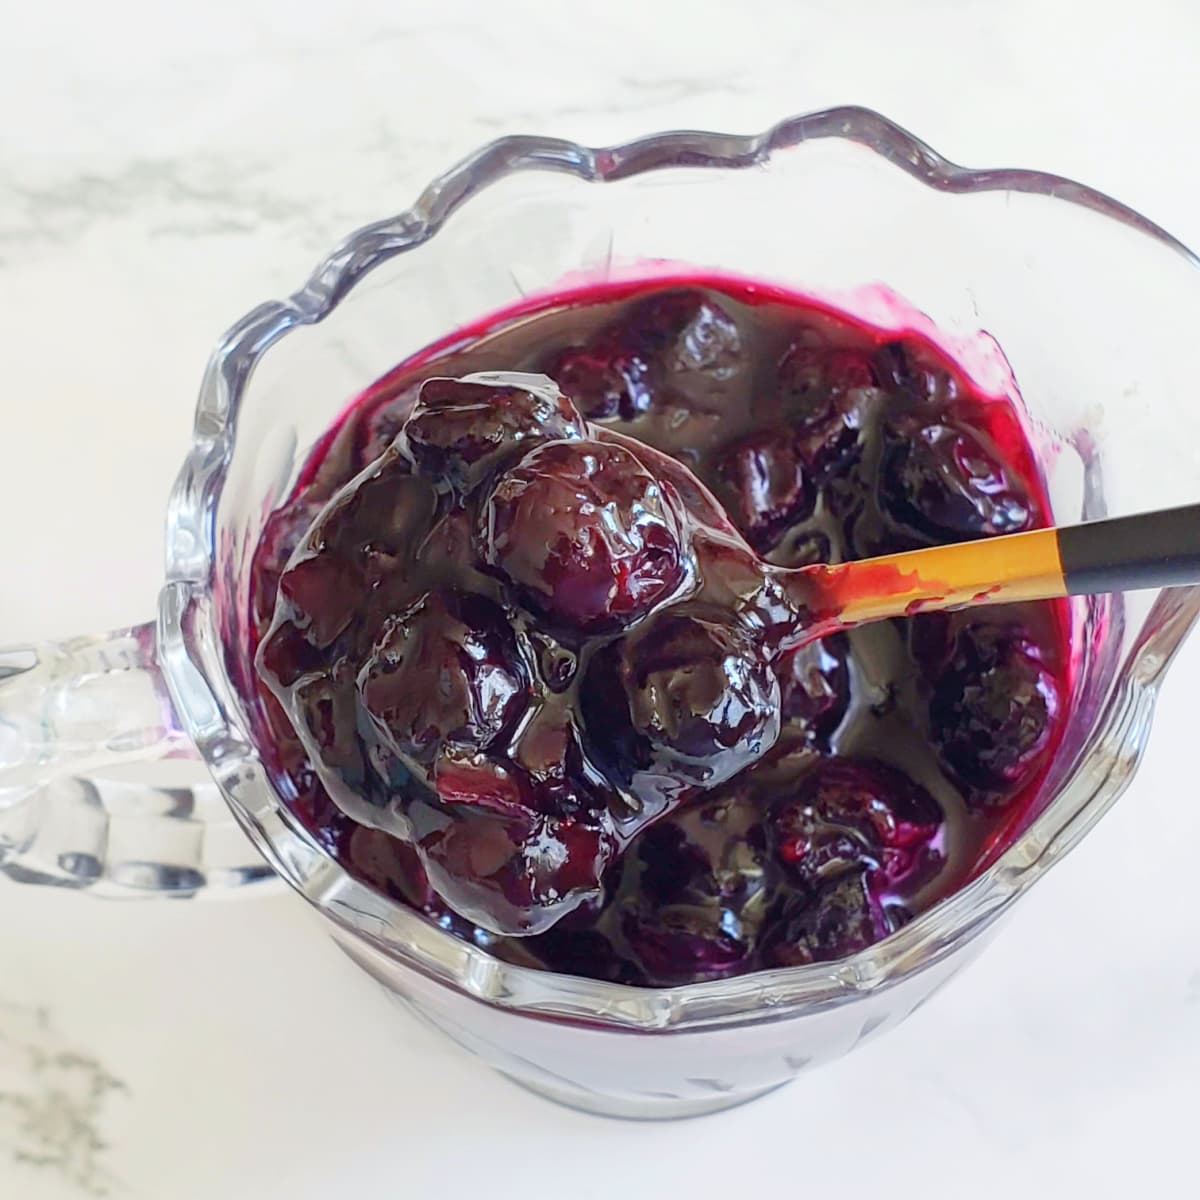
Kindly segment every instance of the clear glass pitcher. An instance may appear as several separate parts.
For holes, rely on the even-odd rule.
[[[933,319],[976,375],[998,368],[983,329],[1002,346],[1027,404],[1058,522],[1194,502],[1200,474],[1200,409],[1192,400],[1191,334],[1200,322],[1200,260],[1161,228],[1110,198],[1062,178],[1022,170],[963,170],[878,114],[847,107],[790,119],[757,137],[674,131],[603,150],[535,136],[497,140],[432,183],[410,210],[352,233],[288,300],[263,304],[234,325],[215,349],[201,389],[192,442],[168,505],[166,575],[156,622],[98,637],[0,652],[0,870],[13,879],[118,895],[190,895],[279,875],[328,919],[330,935],[395,997],[520,1083],[575,1107],[611,1115],[672,1118],[722,1109],[763,1093],[901,1020],[967,961],[998,917],[1086,833],[1127,784],[1142,754],[1163,672],[1200,612],[1200,588],[1076,601],[1078,672],[1070,728],[1027,830],[984,874],[883,942],[846,960],[667,989],[634,988],[541,972],[498,961],[349,877],[298,824],[272,789],[252,739],[247,565],[267,515],[288,495],[307,450],[362,387],[429,342],[527,294],[550,292],[573,277],[682,261],[838,297],[867,318],[881,282]],[[220,790],[144,786],[114,776],[114,765],[183,756],[203,759]]]

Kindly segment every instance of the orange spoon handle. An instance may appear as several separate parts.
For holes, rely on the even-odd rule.
[[[788,591],[812,616],[804,640],[869,621],[970,605],[1048,599],[1069,595],[1200,584],[1200,504],[1060,528],[1052,528],[877,557],[834,566],[816,566],[778,572]]]
[[[840,627],[927,611],[957,608],[970,604],[997,603],[1055,598],[1067,594],[1055,528],[876,557],[834,566],[803,568],[807,604],[817,623],[833,620]]]

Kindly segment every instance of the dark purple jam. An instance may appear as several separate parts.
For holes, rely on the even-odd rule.
[[[293,495],[269,518],[253,561],[252,595],[262,754],[295,815],[353,875],[499,957],[522,964],[632,984],[671,985],[843,957],[878,941],[966,882],[1022,826],[1058,741],[1069,695],[1069,616],[1061,601],[881,621],[791,649],[806,609],[768,567],[804,566],[1027,530],[1050,521],[1042,480],[1012,403],[984,395],[921,335],[888,333],[794,296],[731,279],[707,278],[602,285],[496,318],[397,368],[362,395],[312,452]]]

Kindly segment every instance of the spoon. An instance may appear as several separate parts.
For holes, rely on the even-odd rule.
[[[780,728],[779,697],[769,685],[770,664],[782,654],[857,625],[925,612],[1200,582],[1200,504],[1073,526],[1051,528],[876,557],[843,564],[783,568],[757,560],[722,594],[714,594],[698,615],[650,620],[621,653],[632,716],[625,722],[646,745],[629,759],[640,762],[620,788],[635,829],[679,799],[681,781],[704,790],[723,782],[753,764],[772,748]],[[759,633],[753,650],[744,644],[738,653],[703,628],[720,609],[742,610],[747,605],[757,612]],[[732,544],[722,529],[694,530],[692,543],[701,558],[716,566],[723,546]],[[621,722],[596,709],[589,721],[623,736]],[[723,560],[727,573],[743,560],[737,551]],[[672,665],[678,660],[688,663],[682,674]],[[720,566],[706,575],[721,581]]]
[[[660,451],[616,431],[589,425],[590,436],[627,447],[663,480],[683,496],[692,521],[693,545],[735,542],[754,560],[758,583],[771,585],[789,610],[786,626],[776,625],[767,635],[768,655],[795,649],[836,632],[869,622],[978,605],[1053,599],[1070,596],[1200,584],[1200,504],[985,538],[866,558],[836,565],[817,564],[787,568],[765,562],[749,548],[716,499],[688,468]],[[724,598],[732,602],[736,588]]]
[[[547,376],[493,373],[425,383],[404,427],[384,455],[335,495],[302,540],[280,579],[275,617],[258,650],[258,669],[289,717],[322,783],[346,815],[417,846],[434,888],[459,912],[497,933],[542,933],[583,900],[602,897],[604,872],[633,837],[665,811],[749,768],[772,749],[781,730],[781,695],[772,660],[783,651],[863,622],[936,609],[1200,581],[1200,506],[1068,528],[1037,531],[829,566],[785,569],[762,561],[703,483],[686,465],[615,430],[587,423]],[[568,653],[570,673],[541,682],[542,660],[516,662],[518,635]],[[501,472],[488,472],[526,436],[534,443]],[[505,706],[523,708],[509,730]],[[519,779],[505,763],[532,764]],[[368,588],[362,561],[379,574]],[[534,790],[534,768],[551,782]]]
[[[769,570],[791,599],[804,605],[811,617],[798,636],[798,645],[868,621],[968,606],[1051,599],[1077,595],[1200,584],[1200,503],[1070,526],[1055,527],[870,558],[838,565]]]

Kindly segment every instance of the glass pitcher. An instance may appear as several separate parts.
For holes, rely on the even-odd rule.
[[[964,170],[886,119],[865,109],[841,108],[788,119],[759,136],[670,131],[604,150],[536,136],[499,139],[435,180],[408,211],[352,233],[291,297],[252,310],[216,346],[202,384],[192,442],[167,507],[166,577],[156,621],[104,636],[0,652],[0,870],[12,879],[114,895],[193,895],[279,875],[322,914],[339,945],[397,999],[521,1084],[579,1109],[628,1117],[678,1117],[720,1110],[764,1093],[902,1020],[975,954],[997,919],[1089,830],[1129,782],[1146,742],[1160,679],[1200,611],[1200,588],[1074,601],[1077,672],[1070,725],[1026,832],[981,876],[882,942],[845,960],[672,988],[631,988],[502,963],[348,876],[299,824],[272,788],[250,734],[248,563],[265,520],[290,492],[307,450],[361,388],[446,331],[578,277],[679,262],[767,280],[833,298],[870,320],[883,283],[931,319],[972,375],[998,369],[988,332],[1003,349],[1023,395],[1059,523],[1193,502],[1200,473],[1200,411],[1191,399],[1190,337],[1200,321],[1200,260],[1176,239],[1121,203],[1064,178],[1020,170]],[[202,759],[219,788],[146,787],[113,773],[113,766],[171,757]]]

